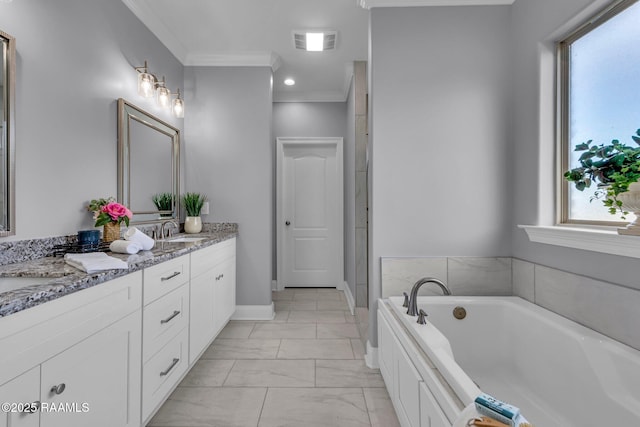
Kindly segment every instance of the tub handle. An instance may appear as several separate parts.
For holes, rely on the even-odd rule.
[[[408,308],[409,304],[409,294],[408,296],[407,292],[403,292],[404,297],[404,301],[402,306],[406,308]]]
[[[417,323],[423,325],[427,323],[426,321],[426,317],[429,315],[422,309],[419,310],[419,311]]]

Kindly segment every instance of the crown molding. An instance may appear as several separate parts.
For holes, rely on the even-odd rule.
[[[346,98],[342,92],[327,92],[305,93],[280,93],[278,94],[274,92],[274,97],[273,102],[345,102]]]
[[[349,62],[345,68],[345,76],[343,84],[343,101],[347,102],[352,84],[354,72],[354,62]]]
[[[184,45],[180,42],[167,26],[160,20],[149,5],[144,0],[121,0],[147,28],[159,39],[180,62],[184,65],[187,57],[187,50]]]
[[[185,66],[233,66],[256,67],[270,67],[274,72],[278,69],[282,62],[280,57],[276,53],[268,51],[262,52],[238,52],[210,54],[211,53],[190,53],[186,55]]]
[[[486,5],[509,5],[513,4],[515,0],[358,0],[360,6],[365,9],[369,9],[377,7],[407,7],[430,6],[463,6]]]

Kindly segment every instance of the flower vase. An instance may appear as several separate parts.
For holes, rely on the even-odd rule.
[[[185,233],[193,234],[201,232],[202,228],[202,221],[200,216],[188,216],[185,218],[184,229]]]
[[[103,242],[111,242],[120,239],[120,223],[110,222],[104,225],[103,238]]]
[[[618,194],[617,198],[622,202],[622,207],[624,210],[635,214],[636,219],[629,224],[624,228],[618,228],[618,234],[625,235],[631,235],[640,236],[640,181],[629,184],[627,192]]]

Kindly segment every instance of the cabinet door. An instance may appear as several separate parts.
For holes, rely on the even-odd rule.
[[[214,313],[215,333],[219,332],[227,323],[235,311],[235,292],[236,288],[235,273],[235,256],[223,262],[219,267],[219,273],[216,277],[214,299]]]
[[[394,374],[394,355],[393,355],[395,339],[392,331],[390,327],[380,311],[378,313],[378,349],[380,370],[392,400],[396,400],[397,396]]]
[[[399,346],[396,349],[396,364],[397,400],[398,404],[397,409],[401,409],[397,413],[400,423],[404,427],[420,427],[420,393],[419,386],[421,382],[421,378],[419,374],[403,348]]]
[[[38,405],[40,393],[40,368],[39,365],[0,387],[0,402],[4,403],[15,404],[15,406],[7,408],[2,408],[0,415],[0,427],[39,427],[39,411],[35,411],[19,412],[24,410],[24,404],[31,405],[29,404]],[[32,405],[27,407],[31,409]]]
[[[190,296],[190,315],[189,338],[189,363],[193,363],[200,354],[205,348],[213,337],[215,332],[214,305],[214,292],[216,277],[218,276],[217,269],[213,269],[205,272],[196,277],[191,279]]]
[[[141,311],[132,314],[89,337],[42,364],[41,369],[41,393],[42,400],[41,427],[112,427],[116,426],[131,427],[140,425],[141,365]]]
[[[448,419],[436,401],[433,395],[424,382],[420,382],[420,427],[452,427]]]

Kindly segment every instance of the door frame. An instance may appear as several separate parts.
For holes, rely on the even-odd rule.
[[[284,290],[286,284],[282,281],[283,273],[283,269],[284,235],[285,231],[284,220],[284,207],[283,192],[284,178],[283,174],[284,154],[284,150],[285,146],[321,145],[331,147],[335,147],[338,172],[338,209],[340,213],[338,223],[338,231],[340,242],[338,250],[336,254],[337,258],[338,278],[336,285],[336,289],[341,289],[344,281],[344,171],[343,148],[343,137],[276,137],[276,245],[277,283],[276,290]]]

